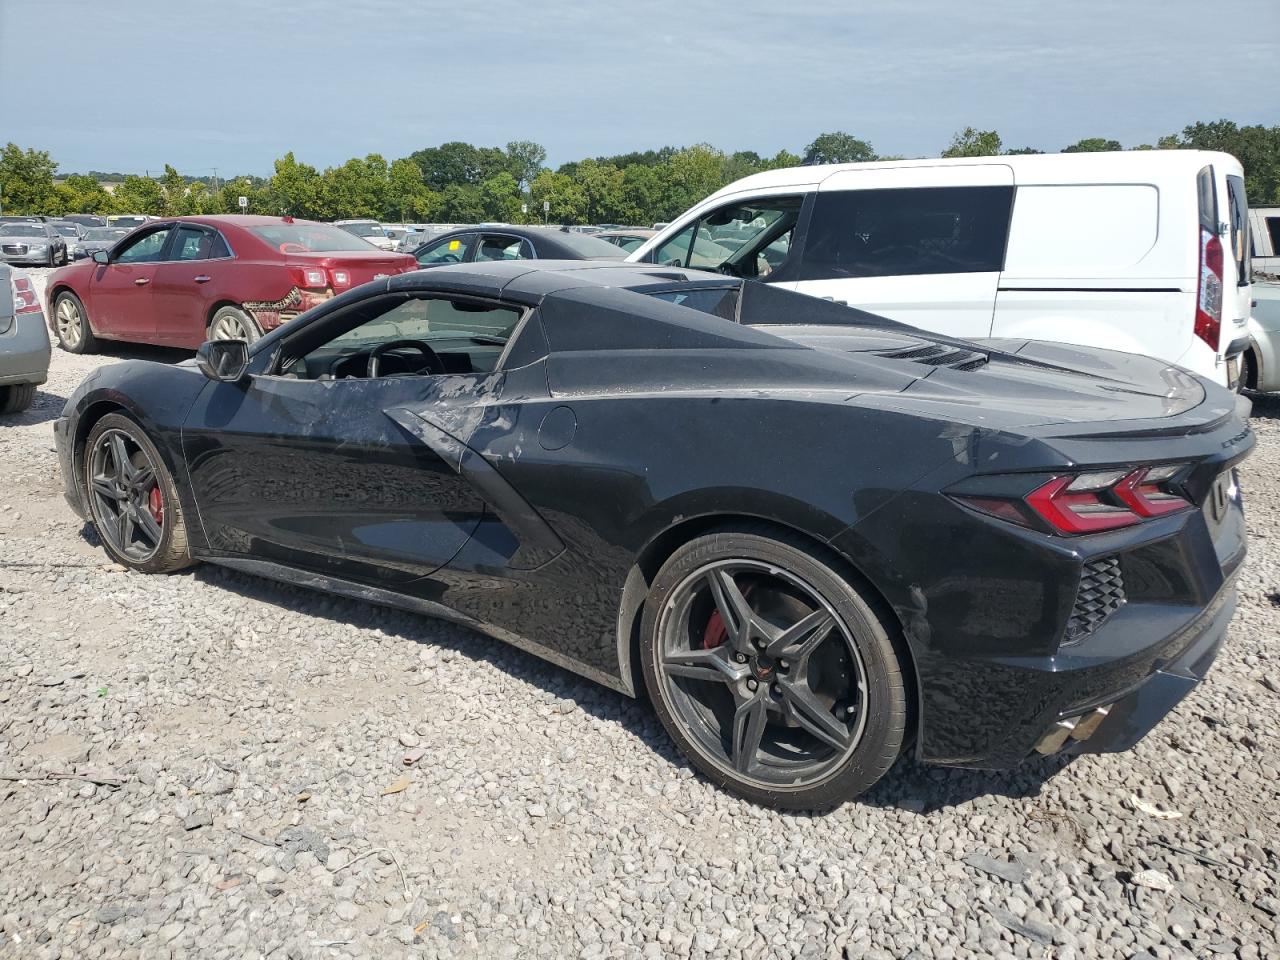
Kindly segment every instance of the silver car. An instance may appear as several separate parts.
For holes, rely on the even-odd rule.
[[[48,222],[12,222],[0,224],[0,262],[41,265],[52,267],[68,263],[70,259],[66,239]]]
[[[51,349],[42,308],[30,276],[0,263],[0,414],[14,413],[26,409],[34,398],[36,386],[46,381],[50,362]]]

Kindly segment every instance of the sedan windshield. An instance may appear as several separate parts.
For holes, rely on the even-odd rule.
[[[23,237],[45,237],[47,236],[43,227],[38,225],[28,224],[5,224],[0,226],[0,236]]]
[[[249,228],[253,233],[283,253],[331,252],[340,251],[344,252],[367,251],[371,249],[368,243],[348,233],[346,229],[319,223],[293,223]]]
[[[84,239],[87,241],[111,241],[127,235],[130,231],[126,229],[105,227],[87,229]]]
[[[61,236],[76,237],[79,235],[77,227],[73,224],[58,224],[54,227]]]

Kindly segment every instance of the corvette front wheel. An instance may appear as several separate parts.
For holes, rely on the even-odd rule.
[[[158,451],[137,422],[121,414],[108,414],[95,424],[86,440],[83,457],[83,488],[93,525],[107,552],[116,561],[142,573],[167,573],[191,565],[185,522],[174,483]]]
[[[716,531],[679,547],[653,580],[642,623],[641,660],[647,688],[661,722],[683,753],[712,781],[757,803],[792,810],[827,810],[864,792],[889,770],[901,750],[908,711],[902,669],[885,619],[840,570],[840,560],[798,538],[763,528]]]

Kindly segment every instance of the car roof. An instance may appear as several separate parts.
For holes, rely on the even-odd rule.
[[[757,173],[733,182],[711,195],[708,199],[731,195],[742,191],[792,187],[813,187],[834,174],[847,172],[1003,166],[1011,168],[1016,182],[1034,182],[1039,178],[1050,182],[1097,181],[1118,175],[1152,177],[1182,172],[1193,174],[1207,164],[1238,166],[1240,162],[1230,155],[1222,152],[1174,149],[1170,150],[1143,150],[940,158],[797,166]]]
[[[742,281],[716,273],[646,264],[633,264],[617,261],[523,259],[440,265],[391,277],[389,289],[398,291],[435,290],[493,296],[501,295],[536,304],[548,294],[585,286],[620,288],[635,291],[668,287],[738,287]]]

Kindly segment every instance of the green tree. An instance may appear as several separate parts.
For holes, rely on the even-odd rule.
[[[1005,155],[1013,156],[1018,155],[1043,155],[1044,151],[1028,146],[1023,147],[1013,148],[1005,151]]]
[[[538,173],[543,169],[546,159],[546,149],[534,141],[512,141],[505,146],[511,172],[520,187],[527,190]]]
[[[979,131],[972,127],[967,127],[954,135],[951,145],[940,154],[945,158],[962,157],[996,156],[1001,153],[1002,141],[996,131]]]
[[[442,198],[424,184],[419,166],[410,159],[403,158],[392,162],[389,169],[389,208],[386,213],[386,219],[404,222],[429,221],[439,212]]]
[[[449,184],[441,193],[441,219],[446,222],[463,223],[475,223],[485,220],[484,203],[480,187],[467,184]]]
[[[657,219],[669,220],[726,184],[724,169],[725,155],[706,143],[679,150],[661,170],[665,187],[662,205],[659,210]]]
[[[869,143],[844,132],[839,131],[821,134],[806,147],[802,163],[809,165],[839,163],[864,162],[876,159],[876,154]]]
[[[563,173],[544,170],[535,177],[531,187],[531,195],[534,209],[541,212],[543,202],[549,202],[550,206],[548,217],[552,222],[568,224],[579,224],[585,222],[587,200],[580,184],[572,177]]]
[[[117,187],[113,195],[117,212],[162,216],[166,214],[166,195],[160,184],[149,178],[128,174]]]
[[[504,222],[514,222],[520,217],[520,207],[523,195],[515,178],[510,172],[502,171],[484,181],[478,189],[485,220]]]
[[[5,214],[39,214],[54,215],[64,211],[57,209],[60,199],[54,187],[54,175],[58,167],[48,152],[29,148],[24,151],[11,141],[0,152],[0,200]]]
[[[102,214],[113,212],[115,208],[113,198],[94,177],[81,174],[72,174],[54,186],[58,193],[60,213],[89,213]]]
[[[315,167],[297,161],[292,150],[274,162],[274,173],[269,182],[270,203],[276,212],[287,213],[300,218],[315,218],[324,216],[326,212],[322,199],[324,180]]]
[[[1222,119],[1217,121],[1192,123],[1185,127],[1180,136],[1162,138],[1159,145],[1226,152],[1236,157],[1244,167],[1248,201],[1255,205],[1280,202],[1280,125],[1269,127],[1254,125],[1241,127],[1232,121]]]
[[[1061,152],[1066,153],[1099,152],[1110,151],[1119,151],[1124,148],[1118,141],[1095,137],[1082,139],[1071,145],[1064,147]]]
[[[340,166],[326,169],[321,177],[321,206],[327,219],[368,218],[382,218],[390,200],[390,183],[389,168],[385,159],[379,154],[370,154],[364,158],[352,158]]]

